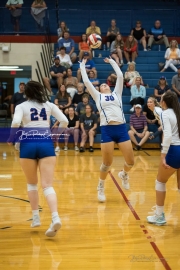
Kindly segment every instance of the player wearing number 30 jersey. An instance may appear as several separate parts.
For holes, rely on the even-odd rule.
[[[55,236],[61,226],[61,222],[57,210],[57,199],[55,191],[52,186],[54,169],[56,160],[53,142],[52,142],[51,138],[47,139],[41,136],[43,130],[50,130],[50,116],[53,115],[60,123],[60,127],[66,128],[68,124],[68,120],[58,108],[53,104],[47,101],[47,95],[43,87],[39,82],[31,81],[25,85],[25,93],[28,100],[16,107],[14,116],[11,128],[19,128],[22,121],[24,130],[24,127],[27,134],[27,127],[31,135],[32,130],[37,131],[37,133],[29,138],[28,135],[25,140],[21,140],[20,147],[20,162],[27,180],[27,185],[28,195],[32,210],[33,221],[30,227],[36,227],[41,225],[40,221],[38,203],[38,190],[37,185],[38,181],[37,172],[39,167],[40,175],[41,185],[52,215],[52,222],[49,228],[46,232],[46,236],[51,237]]]
[[[123,75],[121,71],[116,63],[113,59],[105,58],[104,61],[111,64],[115,71],[117,76],[116,86],[113,93],[107,84],[100,84],[100,92],[97,91],[89,80],[85,68],[85,59],[80,63],[80,67],[83,80],[84,83],[95,102],[100,114],[101,136],[101,147],[103,162],[100,168],[100,177],[98,187],[98,200],[102,202],[106,200],[104,192],[104,183],[109,170],[111,163],[112,165],[113,157],[114,143],[117,143],[119,148],[122,152],[125,159],[124,167],[123,171],[119,172],[118,176],[122,179],[122,184],[125,189],[129,189],[128,172],[134,164],[134,159],[132,147],[127,131],[125,121],[122,104],[123,77]]]

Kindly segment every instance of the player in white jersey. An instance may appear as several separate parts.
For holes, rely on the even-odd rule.
[[[157,225],[164,225],[166,222],[164,212],[164,204],[166,193],[166,183],[175,171],[178,171],[178,175],[180,172],[180,105],[178,101],[177,95],[173,92],[169,91],[162,95],[161,102],[161,106],[163,110],[161,114],[161,119],[163,131],[163,138],[161,154],[161,160],[159,166],[157,178],[155,185],[156,191],[156,208],[154,216],[148,216],[147,219],[148,222]]]
[[[100,167],[100,175],[98,187],[98,200],[103,203],[106,199],[104,192],[104,186],[105,180],[113,160],[113,156],[114,144],[117,143],[120,150],[121,150],[125,160],[123,171],[119,172],[118,176],[122,179],[122,184],[125,189],[129,189],[128,174],[134,163],[134,158],[133,151],[131,143],[126,127],[125,119],[122,106],[123,75],[121,71],[116,63],[113,59],[105,58],[104,61],[111,64],[115,71],[117,76],[116,86],[113,93],[108,85],[104,83],[100,85],[100,92],[98,92],[89,80],[86,72],[85,65],[86,61],[85,59],[80,63],[80,67],[83,81],[89,92],[93,98],[99,111],[100,115],[101,137],[101,141],[102,163]]]
[[[56,105],[47,101],[46,93],[43,87],[39,82],[31,81],[25,85],[25,93],[28,100],[16,107],[14,116],[11,127],[13,128],[11,134],[15,133],[14,129],[20,127],[21,121],[23,124],[23,133],[18,129],[18,133],[20,144],[20,162],[27,180],[27,185],[28,195],[32,209],[33,219],[31,227],[36,227],[41,225],[40,220],[38,206],[38,190],[37,186],[38,180],[37,172],[39,167],[40,175],[41,185],[49,207],[52,214],[52,222],[45,234],[49,237],[53,237],[61,226],[61,221],[57,209],[57,199],[56,194],[52,186],[53,182],[53,176],[56,159],[53,142],[49,136],[47,139],[47,131],[50,132],[50,116],[53,115],[60,123],[60,127],[66,128],[68,124],[68,121],[64,114],[58,109]]]

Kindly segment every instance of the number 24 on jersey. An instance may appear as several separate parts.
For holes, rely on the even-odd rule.
[[[36,108],[32,108],[30,109],[31,115],[31,121],[38,121],[40,116],[42,119],[43,120],[47,120],[47,116],[45,108],[42,108],[39,114],[38,111]]]

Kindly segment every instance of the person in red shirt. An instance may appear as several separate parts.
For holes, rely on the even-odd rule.
[[[130,56],[132,59],[132,63],[135,64],[137,63],[135,63],[135,59],[137,56],[137,42],[133,36],[131,35],[129,35],[126,40],[124,47],[124,55],[127,61],[127,64],[130,64]]]
[[[83,41],[79,42],[79,60],[81,61],[83,57],[84,53],[84,52],[88,52],[90,57],[90,59],[92,59],[92,55],[91,50],[87,42],[87,36],[86,34],[82,34],[82,40]]]

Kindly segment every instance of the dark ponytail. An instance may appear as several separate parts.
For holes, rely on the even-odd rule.
[[[48,99],[49,101],[49,98],[46,90],[43,86],[43,85],[38,82],[34,81],[29,81],[25,86],[25,93],[28,99],[31,100],[35,101],[39,103],[45,103]]]
[[[173,109],[177,119],[178,130],[179,136],[180,138],[180,106],[177,95],[173,92],[167,91],[162,97],[162,101],[164,101],[166,103],[167,107]]]

